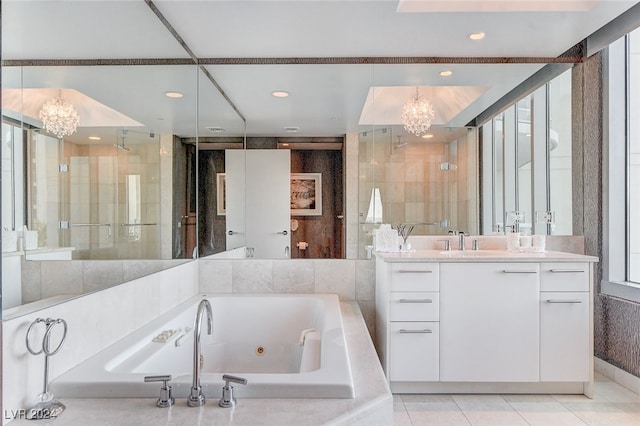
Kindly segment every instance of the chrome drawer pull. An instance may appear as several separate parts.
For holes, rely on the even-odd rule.
[[[550,272],[553,273],[581,273],[585,272],[584,270],[572,269],[551,269]]]
[[[523,270],[502,270],[503,273],[512,274],[537,274],[537,271]]]
[[[406,270],[402,269],[397,271],[400,273],[431,273],[434,271],[430,270]]]
[[[415,330],[400,329],[399,332],[399,333],[404,334],[432,334],[432,330],[429,329]]]
[[[573,299],[565,300],[561,300],[547,299],[546,302],[549,303],[569,304],[578,304],[583,302],[581,300]]]
[[[432,299],[399,299],[399,303],[431,303],[433,302]]]

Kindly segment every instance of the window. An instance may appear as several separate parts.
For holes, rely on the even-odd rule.
[[[605,104],[605,138],[603,171],[604,201],[603,216],[604,220],[603,279],[601,291],[607,294],[640,302],[640,197],[640,119],[640,28],[609,45],[605,89],[609,99]]]
[[[640,186],[640,28],[631,33],[628,37],[628,70],[627,74],[628,78],[627,113],[627,121],[629,125],[629,131],[627,140],[628,148],[628,180],[627,191],[629,203],[628,208],[627,232],[628,246],[627,253],[628,281],[640,284],[640,191],[637,190]]]
[[[484,125],[481,130],[483,147],[483,192],[484,196],[482,229],[484,233],[503,232],[505,228],[513,225],[513,215],[508,212],[517,211],[522,213],[518,226],[520,230],[536,234],[563,235],[572,235],[571,114],[571,71],[568,70],[531,94],[523,98]],[[554,211],[554,222],[536,221],[536,212]]]

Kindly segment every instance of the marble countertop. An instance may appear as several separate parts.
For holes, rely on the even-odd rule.
[[[595,262],[599,261],[597,257],[583,255],[571,253],[552,251],[538,252],[512,252],[504,250],[466,250],[462,251],[458,250],[445,251],[435,250],[414,250],[405,252],[374,252],[376,257],[380,258],[387,262],[492,262]]]
[[[208,399],[204,407],[194,408],[187,407],[185,399],[178,399],[170,409],[157,408],[153,398],[61,398],[60,401],[66,405],[66,410],[56,419],[38,421],[37,425],[66,426],[70,425],[117,426],[201,425],[295,425],[393,425],[393,399],[359,308],[356,302],[341,302],[341,309],[356,395],[355,399],[239,399],[236,407],[230,409],[220,408],[216,400]],[[10,425],[34,425],[33,421],[18,419],[10,421]]]

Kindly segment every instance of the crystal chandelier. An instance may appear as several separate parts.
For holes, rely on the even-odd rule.
[[[60,96],[44,103],[39,113],[39,117],[42,122],[45,129],[59,138],[73,134],[78,126],[80,118],[77,109]]]
[[[417,86],[416,89],[416,95],[405,104],[401,116],[401,120],[406,131],[415,135],[419,136],[429,130],[435,115],[434,109],[431,103],[423,97],[419,95]]]

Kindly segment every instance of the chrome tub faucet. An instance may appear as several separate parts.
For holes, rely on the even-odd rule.
[[[202,392],[200,384],[200,360],[201,346],[200,342],[201,336],[201,328],[202,318],[206,311],[207,319],[207,334],[211,335],[213,331],[213,317],[212,310],[209,300],[203,299],[199,304],[197,310],[194,327],[194,339],[193,362],[193,380],[190,394],[187,401],[187,405],[190,407],[197,407],[205,404],[205,397]]]

